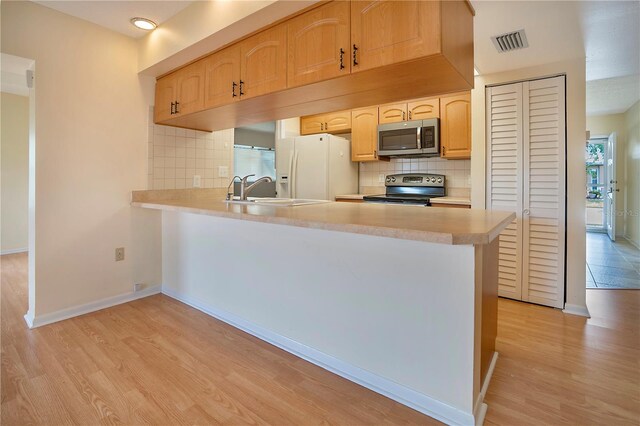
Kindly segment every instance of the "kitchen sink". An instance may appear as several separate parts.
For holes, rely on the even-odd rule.
[[[254,205],[261,205],[279,207],[287,207],[316,204],[327,203],[331,201],[325,200],[286,198],[248,197],[248,200],[240,200],[235,198],[231,200],[225,200],[225,202],[231,204]]]

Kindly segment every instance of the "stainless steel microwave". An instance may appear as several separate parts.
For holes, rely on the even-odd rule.
[[[435,118],[433,119],[419,120],[396,123],[382,124],[378,126],[378,155],[383,156],[395,157],[402,156],[425,157],[440,156],[439,119]]]

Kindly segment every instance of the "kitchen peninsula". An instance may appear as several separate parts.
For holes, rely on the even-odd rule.
[[[186,190],[178,191],[133,191],[132,206],[162,210],[163,292],[300,357],[448,424],[481,424],[486,408],[482,401],[496,359],[495,344],[497,305],[497,235],[512,221],[515,214],[493,211],[332,202],[292,207],[229,204],[223,201],[224,194],[216,190]]]

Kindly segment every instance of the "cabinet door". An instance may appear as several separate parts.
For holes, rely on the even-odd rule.
[[[287,23],[288,31],[288,64],[287,68],[288,80],[288,87],[294,87],[328,79],[350,73],[350,46],[349,19],[350,7],[349,2],[335,1],[296,17]]]
[[[431,98],[429,99],[423,99],[410,102],[407,104],[408,116],[408,120],[418,120],[434,118],[440,118],[440,113],[439,98]]]
[[[471,110],[470,93],[463,94],[445,97],[440,98],[441,130],[440,139],[441,137],[442,157],[450,159],[466,158],[470,158],[471,154]]]
[[[204,86],[205,72],[204,61],[200,60],[189,65],[178,71],[177,96],[177,100],[178,104],[176,110],[176,115],[182,115],[204,110]]]
[[[286,72],[287,65],[286,50],[286,25],[282,24],[257,34],[241,42],[240,46],[241,52],[241,76],[242,94],[241,99],[249,98],[285,89],[287,77]]]
[[[355,53],[355,61],[352,61],[352,72],[355,72],[435,54],[440,52],[440,3],[435,1],[409,1],[378,0],[374,1],[351,1],[351,39],[353,56],[353,44],[357,49]]]
[[[373,161],[377,160],[377,136],[378,114],[378,108],[374,107],[360,109],[351,111],[352,134],[351,143],[351,154],[352,161]]]
[[[165,76],[157,80],[155,90],[154,122],[161,122],[167,119],[172,118],[173,114],[172,113],[173,109],[172,105],[177,99],[177,77],[178,71]]]
[[[205,108],[209,108],[222,105],[228,104],[239,99],[240,61],[240,50],[238,45],[235,45],[213,54],[204,59],[205,65],[205,81],[204,100]]]
[[[324,125],[325,132],[332,133],[344,133],[348,132],[351,128],[351,110],[341,111],[333,113],[329,113],[324,115],[324,119],[325,127]]]
[[[379,108],[379,124],[390,123],[405,121],[407,116],[407,103],[402,103],[400,104],[393,104],[381,105]]]
[[[300,135],[306,135],[315,134],[324,132],[324,125],[325,117],[323,113],[319,115],[307,116],[301,117],[300,122]]]

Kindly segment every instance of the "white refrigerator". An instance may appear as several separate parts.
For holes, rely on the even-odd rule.
[[[275,155],[277,180],[276,185],[277,197],[282,198],[315,199],[335,201],[335,195],[358,193],[358,162],[351,162],[350,145],[350,140],[328,134],[310,135],[276,140],[276,150]]]

